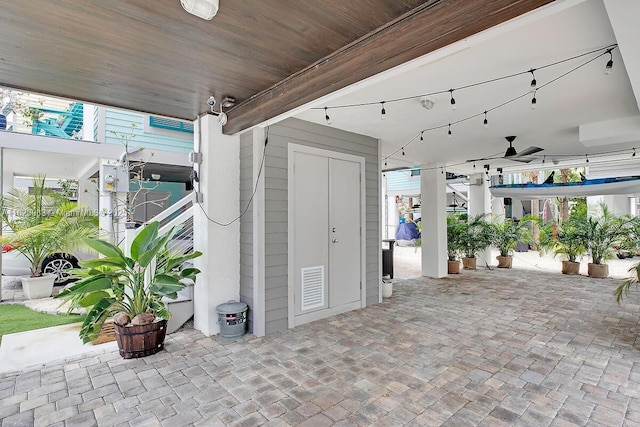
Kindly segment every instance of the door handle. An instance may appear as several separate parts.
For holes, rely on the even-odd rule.
[[[337,238],[333,238],[332,241],[332,243],[337,243],[338,241],[338,239]]]

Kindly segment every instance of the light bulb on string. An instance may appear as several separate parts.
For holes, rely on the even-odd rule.
[[[545,164],[546,160],[546,155],[543,156],[542,164]]]
[[[448,124],[448,136],[451,138],[452,137],[451,124]]]
[[[381,109],[381,120],[385,120],[386,116],[385,103],[383,100],[381,103],[382,108]]]
[[[636,150],[634,147],[633,150],[632,157],[635,157],[636,155]]]
[[[530,71],[532,78],[530,85],[530,91],[533,92],[536,90],[537,85],[537,81],[534,74],[535,69],[532,68]]]
[[[590,163],[589,162],[588,154],[585,154],[586,163]]]
[[[385,158],[384,166],[386,167],[387,165],[387,161]]]
[[[537,105],[537,100],[536,96],[537,90],[534,90],[533,95],[533,97],[531,101],[531,109],[536,109]]]
[[[405,156],[404,146],[403,148],[402,146],[402,155]]]
[[[607,52],[610,56],[610,58],[605,67],[604,73],[607,75],[611,74],[613,65],[612,49],[608,49]]]
[[[444,174],[444,170],[441,166],[441,174]]]
[[[422,143],[424,142],[424,138],[423,135],[424,131],[421,131],[420,138],[420,142]]]
[[[488,128],[488,122],[487,115],[487,111],[484,111],[484,117],[483,126],[485,129]]]
[[[327,124],[331,124],[331,120],[328,114],[328,107],[325,106],[324,108],[325,110],[325,119]]]
[[[449,89],[451,98],[450,100],[451,108],[453,110],[457,109],[456,108],[456,102],[454,96],[453,98],[453,93],[454,89]]]

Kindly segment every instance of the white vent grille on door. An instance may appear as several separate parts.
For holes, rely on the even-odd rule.
[[[314,308],[323,307],[325,303],[324,290],[324,266],[301,268],[301,310],[308,310]]]

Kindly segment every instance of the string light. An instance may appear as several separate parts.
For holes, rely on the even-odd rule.
[[[381,103],[382,108],[381,109],[381,120],[385,120],[386,116],[385,103],[383,100]]]
[[[402,146],[402,156],[405,156],[404,146],[403,148]]]
[[[331,120],[328,114],[328,107],[325,106],[324,108],[325,112],[325,119],[327,124],[331,124]]]
[[[483,125],[485,129],[488,128],[488,122],[487,115],[487,111],[484,111],[484,118]]]
[[[387,159],[385,159],[384,165],[386,168],[387,164]]]
[[[453,93],[454,89],[450,89],[449,92],[450,92],[451,100],[450,98],[451,109],[454,110],[456,109],[456,102],[454,96],[453,98]]]
[[[533,92],[536,90],[537,82],[534,73],[535,69],[532,68],[530,71],[532,78],[530,85],[530,91]]]
[[[346,108],[357,107],[375,104],[382,104],[382,109],[387,102],[395,102],[420,98],[429,95],[443,94],[449,92],[455,106],[455,100],[452,94],[454,90],[466,89],[477,86],[491,83],[516,76],[531,73],[534,81],[535,79],[534,71],[538,71],[544,68],[548,68],[590,55],[598,54],[571,69],[571,70],[560,75],[539,86],[537,84],[531,99],[531,109],[537,108],[537,90],[552,84],[561,79],[593,62],[602,56],[608,53],[612,56],[611,51],[617,48],[618,44],[613,44],[605,48],[595,49],[589,52],[578,55],[521,72],[503,76],[484,81],[446,90],[425,94],[399,98],[383,101],[351,104],[339,105],[330,108]],[[451,125],[467,121],[484,114],[483,125],[485,120],[488,127],[488,112],[504,107],[526,96],[526,93],[514,97],[482,112],[474,114],[451,123],[436,126],[421,130],[420,138],[421,144],[424,140],[424,132],[433,131],[447,127],[448,129],[447,134],[452,139],[452,132]],[[418,138],[414,137],[404,146],[388,155],[387,158],[392,157],[412,143]],[[325,107],[325,116],[328,117],[326,111],[328,107]]]
[[[635,157],[636,155],[636,150],[634,147],[633,150],[632,157]]]
[[[444,168],[441,167],[441,174],[444,174]]]
[[[588,154],[585,154],[586,163],[590,163],[589,162]]]
[[[546,155],[543,156],[542,164],[545,164],[546,160]]]
[[[604,72],[606,76],[607,75],[611,74],[613,65],[612,49],[608,49],[607,52],[610,56],[610,58],[606,65]]]

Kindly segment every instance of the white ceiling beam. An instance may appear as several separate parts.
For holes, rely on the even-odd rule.
[[[593,123],[585,124],[579,126],[579,142],[586,147],[592,147],[606,145],[636,142],[640,140],[640,115],[635,117],[623,118]]]
[[[640,110],[640,27],[637,22],[640,15],[640,2],[637,0],[604,0],[604,4],[619,47],[620,52],[627,72],[636,101]],[[613,73],[615,71],[616,65],[614,61]]]

